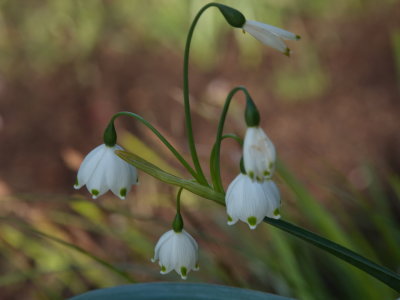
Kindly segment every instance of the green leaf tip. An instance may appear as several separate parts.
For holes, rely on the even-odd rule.
[[[215,5],[220,11],[228,23],[233,27],[238,28],[242,28],[246,21],[246,19],[242,13],[236,9],[233,8],[222,4],[216,3],[214,3],[214,7]]]
[[[95,189],[93,189],[92,188],[91,193],[93,196],[98,196],[99,195],[99,191]]]

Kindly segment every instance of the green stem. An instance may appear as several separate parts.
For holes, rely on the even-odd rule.
[[[183,190],[183,188],[181,187],[178,192],[177,196],[176,205],[176,212],[180,214],[180,206],[181,198],[181,194]]]
[[[195,168],[199,177],[199,183],[208,186],[207,180],[203,172],[198,158],[197,151],[195,145],[193,131],[192,126],[190,106],[189,95],[189,78],[188,74],[190,48],[193,35],[195,28],[200,18],[204,11],[213,6],[217,7],[216,3],[210,3],[202,7],[195,17],[191,25],[187,36],[185,48],[184,52],[183,73],[183,94],[185,114],[185,120],[188,138],[188,142],[190,151]]]
[[[159,131],[152,126],[149,122],[139,115],[131,112],[119,112],[114,115],[113,116],[110,122],[111,123],[113,123],[117,117],[122,116],[127,116],[135,118],[149,128],[164,144],[173,154],[179,161],[196,180],[200,182],[201,179],[193,169],[188,163],[179,153],[168,141]]]
[[[227,97],[219,120],[216,138],[211,156],[210,165],[211,174],[213,185],[215,190],[219,192],[224,192],[224,188],[223,188],[220,169],[220,151],[223,131],[224,125],[231,101],[236,93],[241,90],[246,96],[246,97],[251,98],[246,88],[242,86],[238,86],[231,90]]]
[[[173,221],[172,226],[173,230],[176,232],[181,232],[184,226],[184,224],[183,219],[181,215],[180,210],[181,194],[183,190],[183,188],[181,187],[178,192],[177,196],[176,205],[176,215]]]
[[[243,146],[243,139],[238,136],[238,135],[231,133],[230,134],[226,134],[221,137],[221,141],[225,139],[230,138],[234,140],[241,146]]]
[[[242,147],[243,143],[243,140],[238,136],[234,134],[226,134],[222,136],[221,136],[220,140],[216,143],[214,143],[210,156],[210,173],[213,179],[219,176],[220,172],[218,171],[219,167],[219,159],[218,159],[218,163],[216,163],[216,156],[217,158],[216,151],[216,144],[220,145],[223,139],[230,138],[234,140]],[[218,154],[218,158],[219,158],[219,152]]]

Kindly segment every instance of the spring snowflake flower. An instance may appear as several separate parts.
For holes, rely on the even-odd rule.
[[[79,189],[86,184],[88,191],[92,194],[93,200],[105,193],[110,189],[114,194],[124,200],[132,185],[137,183],[138,179],[136,168],[126,162],[117,156],[114,152],[116,150],[123,150],[123,148],[117,145],[109,146],[102,144],[91,151],[84,159],[79,169],[76,182],[74,186],[75,189]]]
[[[181,233],[171,230],[163,234],[157,243],[155,249],[155,254],[152,262],[159,260],[159,264],[161,268],[161,274],[166,274],[173,270],[174,270],[180,275],[182,279],[186,279],[188,273],[192,270],[196,271],[199,270],[198,261],[198,247],[197,243],[191,235],[182,229]]]
[[[280,219],[280,214],[279,210],[280,206],[280,193],[275,183],[271,180],[266,180],[262,182],[253,181],[249,176],[241,173],[235,178],[229,186],[225,198],[228,217],[228,225],[233,225],[239,220],[247,223],[251,229],[255,229],[256,227],[266,216],[271,218]]]
[[[274,145],[265,133],[263,129],[257,126],[258,127],[248,127],[245,135],[243,147],[243,153],[244,167],[246,172],[251,179],[255,179],[258,181],[263,181],[265,178],[268,179],[272,177],[275,167],[276,153]]]
[[[300,39],[300,36],[290,32],[274,26],[255,21],[250,20],[246,20],[242,28],[246,32],[247,32],[253,36],[264,44],[278,50],[288,56],[290,55],[290,50],[282,40],[296,40]]]

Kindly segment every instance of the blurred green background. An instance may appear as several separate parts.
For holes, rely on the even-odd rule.
[[[0,0],[0,299],[62,299],[93,289],[135,282],[179,280],[175,272],[162,277],[157,265],[150,262],[155,244],[161,234],[168,230],[174,213],[175,188],[167,186],[144,174],[125,202],[109,194],[93,202],[84,188],[76,193],[72,187],[77,169],[84,155],[101,142],[102,131],[113,113],[123,110],[136,112],[150,121],[182,152],[187,155],[181,94],[183,47],[190,22],[205,1],[167,0],[148,1],[128,0]],[[395,271],[400,269],[400,134],[400,2],[395,0],[279,1],[233,1],[220,1],[241,10],[246,17],[281,27],[301,35],[303,40],[288,43],[293,53],[290,59],[264,46],[247,34],[229,27],[216,9],[208,10],[195,33],[190,71],[194,130],[200,156],[206,168],[218,117],[226,95],[232,87],[241,83],[248,88],[261,111],[262,125],[275,144],[282,162],[276,179],[282,192],[283,218],[329,238]],[[393,299],[398,297],[394,291],[345,263],[265,224],[252,231],[244,224],[227,227],[224,209],[184,191],[183,199],[186,227],[200,244],[200,272],[190,273],[188,281],[215,283],[261,290],[301,299]],[[123,119],[117,122],[120,144],[173,173],[188,176],[167,151],[146,128],[132,120]],[[234,142],[228,141],[223,144],[222,169],[225,186],[237,175],[241,151]],[[230,112],[225,131],[244,135],[243,100],[239,95]]]

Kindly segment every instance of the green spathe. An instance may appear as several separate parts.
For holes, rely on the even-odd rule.
[[[245,120],[248,127],[255,127],[259,126],[260,122],[260,115],[258,110],[252,99],[248,96],[247,97],[246,101],[245,116]]]
[[[104,132],[103,138],[104,144],[110,147],[112,147],[116,144],[117,138],[116,130],[115,129],[113,120],[111,120]]]
[[[246,19],[243,14],[239,11],[231,7],[222,4],[216,3],[213,4],[218,8],[225,18],[228,23],[232,26],[238,28],[242,28],[246,21]]]
[[[177,213],[173,221],[172,225],[173,231],[177,233],[182,232],[182,230],[184,226],[183,219],[180,213],[181,212],[177,212]]]

